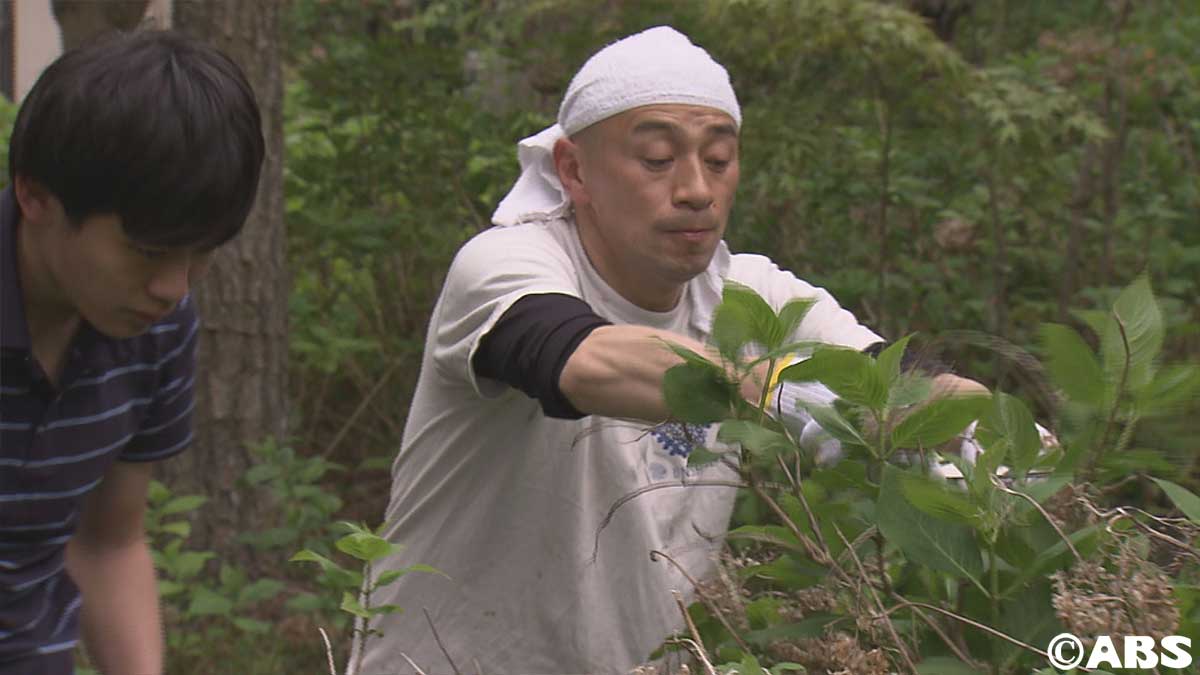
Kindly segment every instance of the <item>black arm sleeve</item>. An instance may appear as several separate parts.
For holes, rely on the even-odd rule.
[[[934,376],[952,371],[947,365],[938,359],[930,357],[921,350],[914,349],[910,346],[901,357],[900,364],[901,372],[919,372],[927,376]],[[873,343],[860,351],[875,358],[891,344],[883,341]]]
[[[570,403],[559,387],[559,378],[567,361],[584,339],[595,329],[612,323],[594,313],[589,305],[580,299],[569,295],[551,293],[524,296],[513,304],[482,339],[471,363],[476,375],[497,380],[522,391],[540,402],[543,412],[551,418],[576,419],[586,416]]]

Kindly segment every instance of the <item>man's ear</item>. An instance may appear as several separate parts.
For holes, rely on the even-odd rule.
[[[22,219],[28,222],[38,224],[51,222],[59,217],[62,211],[62,205],[55,195],[47,188],[39,182],[21,175],[17,175],[14,181],[14,193],[20,209]]]
[[[584,172],[581,159],[582,149],[580,144],[568,138],[563,138],[556,141],[553,151],[554,164],[560,181],[564,187],[573,204],[577,206],[586,206],[589,202],[584,177]]]

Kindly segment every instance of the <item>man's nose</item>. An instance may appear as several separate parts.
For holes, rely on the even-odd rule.
[[[679,159],[676,164],[675,185],[673,198],[676,205],[697,210],[705,210],[713,204],[713,192],[709,183],[709,177],[706,173],[703,161],[700,157]]]

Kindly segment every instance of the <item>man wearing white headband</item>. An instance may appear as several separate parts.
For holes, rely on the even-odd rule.
[[[734,478],[727,467],[687,468],[686,456],[696,444],[715,445],[715,427],[659,423],[669,417],[660,392],[663,373],[680,361],[662,343],[669,340],[701,352],[726,278],[751,286],[777,308],[799,296],[816,300],[795,337],[863,348],[881,341],[823,291],[798,280],[760,255],[731,255],[722,240],[739,176],[740,109],[725,69],[674,29],[658,27],[621,40],[596,53],[571,81],[554,126],[519,144],[522,175],[494,214],[495,226],[465,243],[452,265],[430,325],[421,374],[394,472],[387,536],[406,549],[375,568],[374,574],[423,562],[449,575],[409,574],[371,596],[371,605],[398,604],[407,611],[370,622],[385,637],[369,639],[361,675],[409,672],[405,654],[429,673],[449,670],[423,609],[459,669],[492,673],[623,673],[646,660],[683,623],[671,590],[689,594],[691,584],[671,563],[651,560],[651,551],[664,552],[696,578],[706,577],[731,514],[736,490],[724,487],[680,487],[681,481]],[[647,492],[623,505],[601,526],[618,500],[654,483],[674,486]]]

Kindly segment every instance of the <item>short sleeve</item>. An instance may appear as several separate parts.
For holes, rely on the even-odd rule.
[[[853,314],[842,307],[828,291],[799,279],[790,272],[780,268],[767,258],[759,255],[740,254],[732,256],[729,278],[752,287],[777,311],[789,301],[799,298],[811,298],[814,303],[797,329],[794,340],[817,341],[861,350],[883,339],[874,332],[860,323]]]
[[[191,443],[193,436],[192,414],[194,406],[195,353],[199,329],[199,323],[192,301],[188,297],[168,320],[155,325],[151,330],[157,334],[163,345],[156,362],[157,386],[140,429],[119,456],[121,460],[138,462],[160,460],[182,452]]]
[[[474,237],[462,247],[451,264],[443,290],[431,320],[429,345],[434,365],[443,378],[468,384],[480,397],[493,398],[509,388],[499,381],[477,376],[471,364],[482,339],[514,303],[527,295],[553,293],[582,297],[568,254],[549,228],[568,226],[559,220],[493,228]]]

